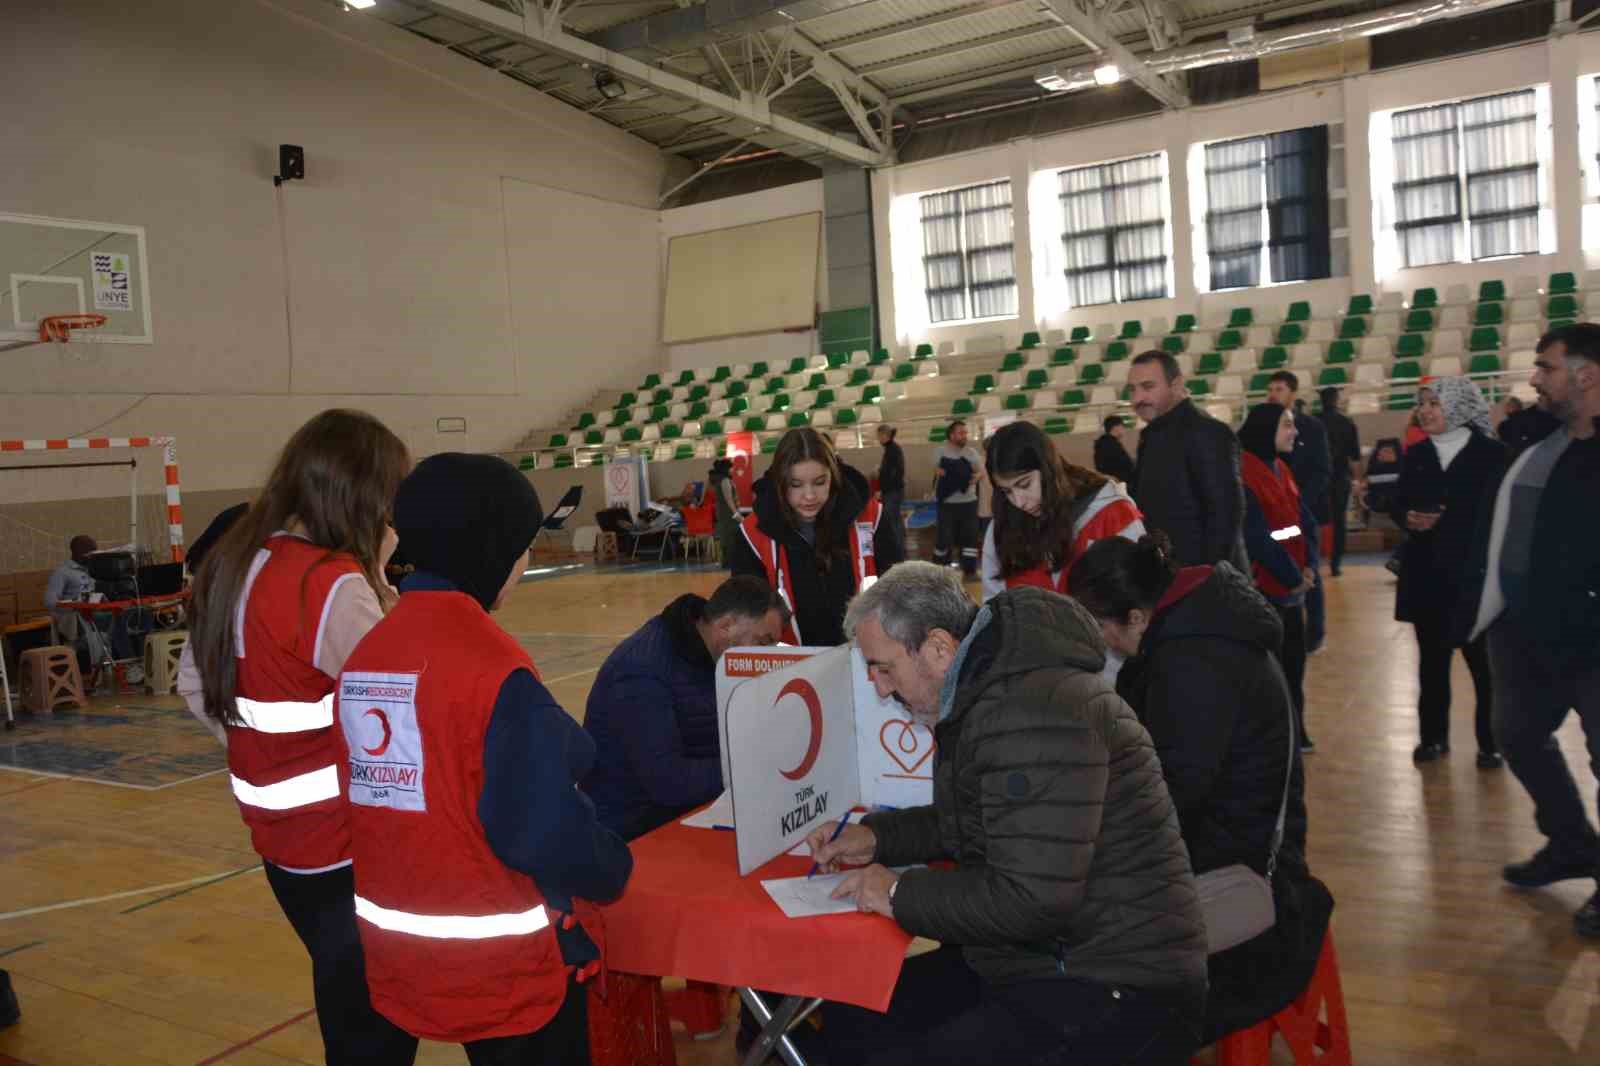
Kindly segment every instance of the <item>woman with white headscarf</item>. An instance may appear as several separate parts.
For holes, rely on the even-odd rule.
[[[1484,487],[1496,484],[1508,456],[1506,447],[1491,436],[1488,405],[1477,384],[1464,376],[1426,380],[1418,392],[1417,423],[1428,438],[1408,449],[1389,513],[1407,534],[1396,602],[1396,620],[1413,623],[1419,651],[1419,698],[1420,742],[1412,756],[1418,766],[1449,754],[1450,748],[1451,663],[1457,642],[1451,621],[1459,588],[1463,586],[1474,528],[1484,501]],[[1494,769],[1504,765],[1492,732],[1491,672],[1487,653],[1481,639],[1461,646],[1476,692],[1477,765],[1481,769]]]

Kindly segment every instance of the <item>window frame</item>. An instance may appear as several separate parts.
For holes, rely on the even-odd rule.
[[[1011,319],[1018,315],[1020,303],[1019,282],[1016,269],[1015,195],[1010,177],[1005,177],[944,189],[927,191],[916,195],[920,261],[923,268],[922,289],[929,328],[939,328],[970,323]],[[989,244],[973,247],[967,221],[976,214],[1002,214],[1010,216],[1011,241],[1003,244]],[[972,266],[975,258],[1001,251],[1010,256],[1010,276],[1006,279],[974,282]],[[1008,286],[1012,289],[1011,310],[991,315],[975,315],[974,292],[981,290],[1001,289]],[[928,253],[927,223],[954,219],[958,251]],[[954,260],[959,268],[960,284],[934,287],[929,284],[928,267],[933,260]],[[965,204],[963,195],[979,190],[1002,187],[1007,189],[1007,202],[1002,205],[972,209]],[[958,317],[935,318],[934,299],[956,294],[961,296],[961,313]],[[927,201],[939,197],[951,197],[955,210],[931,215],[924,214]]]
[[[1156,151],[1100,162],[1056,168],[1049,172],[1055,183],[1056,225],[1056,246],[1062,258],[1060,270],[1070,308],[1113,306],[1150,300],[1171,299],[1173,295],[1173,252],[1170,231],[1172,208],[1166,152]],[[1070,233],[1066,201],[1071,197],[1105,196],[1115,190],[1142,188],[1156,186],[1162,207],[1161,218],[1124,225],[1108,225]],[[1120,261],[1115,250],[1119,235],[1159,228],[1162,255]],[[1153,295],[1128,296],[1123,292],[1122,271],[1161,265],[1161,292]],[[1102,264],[1090,267],[1069,266],[1068,242],[1098,238],[1104,241]],[[1080,301],[1074,298],[1080,293],[1074,279],[1102,273],[1109,274],[1111,297],[1109,301]],[[1157,173],[1150,177],[1113,183],[1105,180],[1113,168],[1145,160],[1155,160]],[[1100,171],[1100,187],[1072,192],[1060,191],[1064,174]]]

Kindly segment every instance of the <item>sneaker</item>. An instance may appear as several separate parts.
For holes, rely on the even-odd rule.
[[[1551,845],[1547,845],[1530,859],[1521,863],[1508,864],[1503,869],[1503,878],[1512,885],[1524,888],[1538,888],[1564,880],[1594,877],[1596,873],[1596,863],[1593,857],[1574,858],[1562,856],[1554,852]]]
[[[1450,750],[1448,744],[1434,743],[1422,743],[1415,748],[1413,754],[1413,761],[1415,766],[1434,761],[1448,754]]]
[[[1392,574],[1396,576],[1400,574],[1402,566],[1401,560],[1397,557],[1391,557],[1385,564],[1385,568]]]
[[[1600,938],[1600,891],[1597,891],[1576,913],[1574,917],[1575,931],[1581,936],[1588,938]]]
[[[1504,764],[1503,756],[1499,752],[1481,751],[1476,756],[1476,767],[1481,770],[1490,770],[1503,768]]]

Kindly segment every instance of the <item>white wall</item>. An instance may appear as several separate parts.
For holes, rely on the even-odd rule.
[[[79,346],[91,357],[71,360],[47,345],[6,353],[0,398],[0,438],[137,433],[177,435],[186,490],[258,485],[276,448],[302,420],[331,405],[361,406],[387,421],[415,451],[505,449],[533,427],[552,422],[610,379],[633,379],[661,362],[656,200],[666,163],[652,146],[408,33],[320,0],[62,0],[10,6],[0,52],[9,85],[26,88],[0,116],[8,166],[0,167],[0,211],[138,224],[147,228],[155,344]],[[308,179],[273,190],[279,142],[305,146]],[[465,417],[467,434],[437,434],[439,417]]]
[[[673,237],[738,226],[812,212],[823,212],[823,182],[819,179],[768,190],[665,210],[660,213],[658,261],[660,284],[664,290],[668,258],[668,244]],[[667,369],[672,370],[761,361],[776,361],[814,354],[818,349],[814,331],[766,333],[665,346]],[[819,246],[816,290],[817,307],[827,305],[826,230],[824,226]]]
[[[1600,70],[1600,33],[1552,39],[1478,55],[1394,69],[1208,107],[1198,107],[1044,137],[1020,139],[1002,146],[876,171],[873,177],[879,280],[883,334],[899,345],[952,342],[957,349],[999,335],[1012,344],[1026,331],[1156,318],[1174,319],[1178,313],[1199,312],[1204,319],[1240,305],[1280,307],[1301,299],[1326,312],[1342,306],[1352,293],[1408,292],[1422,284],[1440,285],[1582,267],[1584,259],[1600,265],[1600,207],[1584,203],[1583,172],[1594,160],[1579,150],[1577,79]],[[1374,254],[1371,161],[1367,134],[1375,112],[1543,84],[1550,84],[1553,156],[1545,170],[1556,245],[1548,254],[1481,263],[1455,264],[1381,275]],[[1258,289],[1213,294],[1196,291],[1194,270],[1201,205],[1190,195],[1185,163],[1191,146],[1217,140],[1319,124],[1344,125],[1344,180],[1349,242],[1349,271],[1346,276],[1271,286],[1269,296]],[[1049,261],[1058,241],[1054,170],[1156,152],[1168,153],[1172,298],[1072,310],[1050,296],[1059,266]],[[1007,177],[1013,182],[1019,310],[1015,319],[927,327],[916,200],[919,194]],[[1586,234],[1593,250],[1580,255]]]

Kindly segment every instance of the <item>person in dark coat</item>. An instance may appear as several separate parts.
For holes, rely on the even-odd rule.
[[[1513,457],[1534,444],[1538,443],[1561,426],[1561,422],[1538,405],[1526,407],[1514,396],[1505,401],[1506,416],[1499,424],[1496,431],[1499,438],[1511,451]]]
[[[1098,541],[1071,569],[1073,595],[1098,618],[1109,648],[1128,657],[1117,679],[1117,689],[1152,736],[1196,875],[1242,863],[1272,881],[1277,918],[1273,928],[1210,958],[1205,1042],[1253,1025],[1286,1007],[1309,982],[1318,960],[1334,904],[1330,892],[1310,872],[1306,857],[1307,818],[1302,760],[1293,743],[1292,704],[1277,656],[1283,629],[1276,612],[1246,576],[1224,561],[1213,567],[1177,567],[1164,536],[1153,533],[1136,544],[1115,538]],[[1280,809],[1284,811],[1284,836],[1272,865],[1272,844]]]
[[[1151,349],[1132,360],[1128,378],[1134,412],[1147,423],[1140,436],[1136,473],[1128,486],[1150,529],[1161,529],[1171,540],[1178,558],[1184,565],[1200,565],[1226,559],[1245,572],[1249,566],[1242,538],[1244,495],[1240,480],[1240,446],[1228,426],[1204,413],[1187,397],[1182,372],[1171,353]]]
[[[902,509],[905,495],[906,469],[903,448],[896,442],[897,430],[893,425],[879,424],[875,434],[883,452],[877,476],[879,498],[883,507],[879,523],[878,540],[891,541],[895,556],[902,558],[906,557],[906,534]],[[882,574],[884,567],[880,564],[878,572]]]
[[[1407,533],[1396,598],[1395,619],[1413,624],[1419,651],[1419,702],[1420,741],[1412,756],[1418,766],[1450,752],[1451,662],[1455,651],[1454,614],[1467,569],[1472,536],[1485,504],[1484,487],[1496,481],[1508,461],[1508,448],[1489,436],[1488,406],[1476,384],[1464,376],[1433,379],[1418,392],[1419,424],[1429,439],[1408,449],[1390,508],[1391,518]],[[1473,679],[1476,700],[1475,717],[1479,768],[1494,769],[1503,764],[1492,728],[1493,698],[1492,675],[1485,642],[1480,638],[1460,646]]]
[[[775,591],[762,580],[747,576],[729,578],[707,599],[689,593],[679,597],[612,651],[599,670],[589,695],[583,727],[596,742],[595,764],[581,786],[595,803],[600,823],[629,841],[711,800],[723,790],[715,685],[715,662],[727,648],[775,644],[789,613]]]
[[[767,473],[756,483],[754,512],[744,520],[731,559],[732,573],[760,577],[776,588],[792,611],[791,625],[785,627],[785,641],[813,646],[833,646],[844,642],[843,622],[846,605],[867,576],[874,576],[900,561],[899,546],[875,535],[882,507],[872,499],[866,479],[856,470],[838,460],[831,443],[811,428],[797,428],[784,434]]]
[[[1354,421],[1339,409],[1340,390],[1330,386],[1320,390],[1321,411],[1317,418],[1322,424],[1327,436],[1331,468],[1330,491],[1330,520],[1332,524],[1332,540],[1328,571],[1334,578],[1341,575],[1347,535],[1347,515],[1352,487],[1362,455],[1359,431]]]
[[[886,1013],[829,1003],[822,1023],[831,1066],[951,1066],[975,1063],[1116,1063],[1127,1066],[1185,1063],[1198,1045],[1206,978],[1206,938],[1189,862],[1150,736],[1100,674],[1105,647],[1095,619],[1074,600],[1032,586],[1007,590],[977,609],[950,568],[911,561],[898,566],[851,603],[847,628],[870,667],[879,697],[898,699],[916,719],[934,729],[938,749],[931,805],[875,812],[834,836],[831,823],[807,838],[821,868],[866,864],[848,874],[832,893],[944,947],[906,962]],[[953,865],[893,869],[944,858]]]
[[[1132,481],[1135,473],[1135,464],[1122,442],[1127,427],[1120,416],[1110,415],[1103,420],[1103,433],[1094,443],[1094,470],[1128,484]]]

